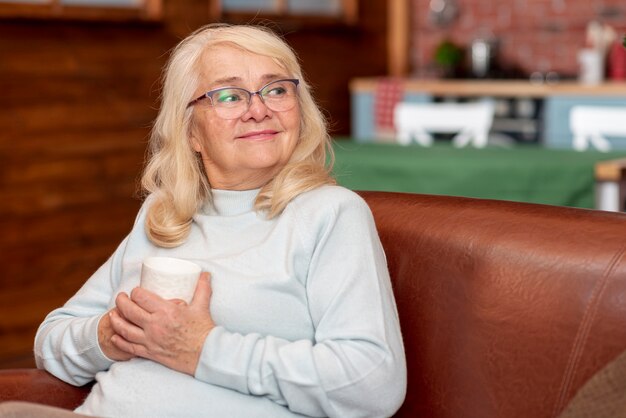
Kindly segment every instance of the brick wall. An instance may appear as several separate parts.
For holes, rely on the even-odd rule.
[[[593,19],[609,24],[616,29],[619,37],[626,32],[626,1],[620,0],[456,0],[459,10],[456,18],[447,26],[438,26],[434,24],[429,9],[430,0],[412,0],[413,12],[412,55],[411,59],[413,72],[417,74],[427,72],[432,67],[434,51],[441,41],[447,38],[465,49],[472,40],[483,32],[492,33],[498,40],[498,62],[500,66],[512,70],[516,69],[527,75],[534,71],[556,71],[563,76],[574,77],[578,72],[577,51],[585,46],[587,23]]]

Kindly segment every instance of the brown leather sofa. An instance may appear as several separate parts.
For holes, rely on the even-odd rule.
[[[388,259],[404,336],[409,373],[407,398],[397,417],[507,417],[553,417],[559,414],[584,382],[626,348],[626,214],[508,202],[437,196],[363,192],[374,213]],[[79,404],[87,389],[73,388],[38,370],[6,370],[0,372],[0,399],[21,399],[70,407]]]

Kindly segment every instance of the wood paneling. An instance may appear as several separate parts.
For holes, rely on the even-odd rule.
[[[33,337],[38,325],[49,311],[63,304],[108,257],[130,229],[140,203],[136,196],[137,180],[143,162],[147,138],[158,102],[158,82],[166,51],[176,43],[176,37],[166,32],[164,25],[146,24],[87,24],[79,22],[23,21],[0,23],[0,202],[0,340],[0,367],[33,366],[32,351]]]

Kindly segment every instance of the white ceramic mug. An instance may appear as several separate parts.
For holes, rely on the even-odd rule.
[[[165,299],[181,299],[188,303],[191,302],[196,286],[198,278],[201,272],[201,267],[192,262],[180,259],[169,257],[148,257],[143,261],[140,280],[140,286],[155,293]]]

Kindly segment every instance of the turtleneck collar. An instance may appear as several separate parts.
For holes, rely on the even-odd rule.
[[[245,191],[212,189],[211,192],[211,202],[205,206],[205,212],[210,215],[229,216],[233,216],[253,211],[254,206],[254,202],[260,190],[261,189],[243,190]]]

